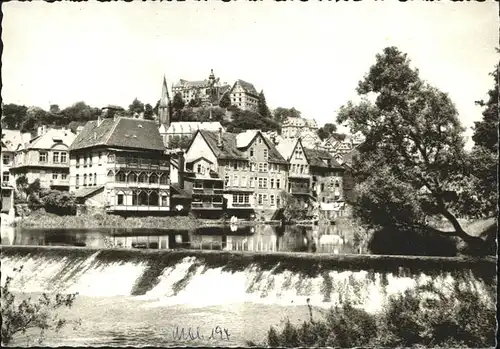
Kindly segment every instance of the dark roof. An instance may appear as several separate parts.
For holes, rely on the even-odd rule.
[[[248,82],[238,79],[237,82],[238,83],[242,86],[243,90],[248,93],[253,95],[258,96],[259,94],[255,88],[254,85]]]
[[[115,119],[103,119],[101,124],[97,127],[97,121],[89,121],[81,132],[77,136],[69,149],[71,150],[87,148],[102,145],[137,149],[158,150],[164,151],[165,147],[155,122],[150,120],[120,117]]]
[[[359,148],[358,150],[359,145],[357,145],[350,150],[347,153],[343,154],[343,163],[349,166],[352,166],[353,158],[359,154]]]
[[[102,186],[92,187],[82,188],[75,192],[75,197],[80,198],[84,198],[90,195],[95,193],[100,190],[104,188],[104,186],[100,185]]]
[[[236,138],[237,134],[224,132],[222,134],[222,141],[223,147],[218,147],[218,132],[200,130],[200,132],[218,159],[234,159],[249,160],[245,152],[247,148],[238,149],[236,145]],[[261,134],[269,147],[268,157],[270,162],[277,163],[287,163],[286,161],[277,150],[272,142],[270,142]],[[252,140],[249,144],[253,144]]]
[[[170,187],[173,199],[174,198],[190,198],[192,197],[190,193],[189,193],[185,190],[181,188],[180,187],[179,183],[172,183]]]
[[[333,168],[344,169],[332,156],[331,154],[326,151],[322,150],[314,149],[310,149],[304,148],[305,154],[310,166],[326,168]],[[329,164],[325,163],[324,160],[325,158]]]

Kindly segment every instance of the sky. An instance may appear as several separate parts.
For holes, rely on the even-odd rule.
[[[293,107],[301,111],[304,117],[316,119],[320,125],[335,120],[338,109],[350,100],[356,100],[355,87],[375,61],[375,55],[388,46],[396,46],[410,57],[413,66],[419,68],[421,78],[448,94],[456,105],[462,122],[468,128],[481,118],[481,108],[475,106],[474,101],[484,98],[494,82],[490,74],[499,58],[494,48],[499,46],[499,3],[492,0],[483,2],[417,1],[400,2],[395,0],[347,2],[310,0],[306,2],[293,1],[279,2],[267,0],[255,2],[241,0],[228,2],[187,0],[183,2],[46,3],[39,1],[29,3],[11,2],[3,4],[2,102],[39,106],[47,110],[50,104],[58,104],[62,109],[80,100],[99,108],[111,104],[126,107],[136,98],[153,106],[160,97],[162,80],[165,74],[169,85],[181,79],[194,80],[207,79],[211,68],[222,81],[232,84],[237,78],[253,83],[258,91],[263,90],[270,108]]]

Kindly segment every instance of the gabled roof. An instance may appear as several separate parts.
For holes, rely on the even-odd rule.
[[[181,79],[174,85],[174,89],[176,87],[200,87],[205,86],[208,84],[208,80],[194,81],[190,81],[182,79]]]
[[[250,141],[246,147],[237,147],[237,138],[238,134],[223,132],[221,133],[222,141],[222,147],[218,147],[218,142],[219,132],[200,130],[199,132],[205,140],[217,159],[234,159],[249,160],[246,151],[258,134],[260,134],[269,148],[268,155],[269,162],[287,164],[286,160],[281,155],[273,144],[259,131],[255,132],[254,138]]]
[[[343,169],[343,167],[333,158],[331,154],[326,151],[317,149],[312,149],[304,148],[305,154],[310,166],[316,167],[327,168],[332,168]]]
[[[231,89],[231,92],[238,83],[246,93],[251,94],[257,97],[259,94],[255,88],[253,84],[250,83],[240,79],[238,79],[235,83]]]
[[[31,138],[31,134],[29,132],[25,133],[21,133],[21,131],[17,130],[2,129],[2,151],[16,151],[19,145],[29,142]]]
[[[299,141],[298,137],[295,139],[291,138],[289,139],[284,139],[280,141],[276,147],[280,154],[288,161],[289,161],[295,149],[297,144]]]
[[[157,127],[155,121],[151,120],[138,119],[132,118],[118,117],[115,119],[103,119],[99,127],[96,120],[87,122],[84,128],[77,136],[70,149],[73,150],[99,146],[99,145],[138,149],[155,150],[165,151],[165,147]]]
[[[104,187],[102,184],[101,186],[93,187],[89,187],[80,189],[75,192],[75,197],[80,198],[84,198],[91,195],[104,188]]]
[[[53,129],[51,128],[41,135],[34,138],[28,143],[26,145],[25,149],[50,149],[57,141],[69,147],[75,139],[76,135],[68,129]]]

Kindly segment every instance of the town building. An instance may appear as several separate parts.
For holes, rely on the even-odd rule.
[[[338,162],[342,164],[344,155],[350,152],[360,144],[364,142],[365,138],[361,133],[351,134],[344,135],[346,136],[342,138],[338,136],[332,136],[324,140],[321,144],[320,148],[325,150],[331,154]]]
[[[204,130],[217,132],[221,128],[225,131],[220,122],[197,122],[182,121],[178,122],[171,122],[166,130],[164,124],[160,125],[159,131],[162,136],[163,141],[166,147],[170,149],[170,144],[173,139],[178,138],[187,138],[191,139],[198,130]]]
[[[185,178],[187,188],[192,191],[192,211],[197,212],[210,210],[222,213],[222,209],[230,215],[245,217],[255,214],[259,218],[271,218],[277,209],[281,207],[281,192],[286,189],[288,167],[287,163],[277,150],[272,142],[265,137],[262,132],[253,130],[238,134],[200,130],[196,134],[185,154],[186,170],[191,176],[187,174]]]
[[[205,106],[218,105],[220,100],[225,92],[229,89],[229,85],[220,83],[220,78],[216,78],[212,68],[208,79],[197,81],[190,81],[182,79],[171,87],[173,95],[179,94],[187,105],[191,101],[200,101],[201,105],[199,106]]]
[[[327,152],[323,150],[306,148],[302,143],[301,138],[294,139],[286,139],[277,145],[277,149],[281,154],[290,164],[288,175],[288,184],[287,191],[305,204],[312,203],[322,211],[327,211],[338,210],[344,199],[343,190],[343,176],[344,168],[334,160],[334,158]]]
[[[1,147],[2,161],[0,164],[1,168],[0,172],[2,173],[1,181],[3,185],[8,186],[15,186],[14,176],[11,173],[11,168],[14,164],[15,155],[17,150],[19,146],[30,141],[32,135],[28,132],[24,133],[18,130],[14,130],[2,129]]]
[[[14,181],[21,176],[26,176],[28,183],[32,183],[39,178],[41,188],[64,190],[69,190],[69,148],[76,136],[68,129],[62,129],[48,128],[45,126],[40,126],[37,131],[37,135],[26,143],[20,143],[17,147],[13,163],[10,170]]]
[[[316,121],[313,119],[307,119],[299,117],[287,117],[282,123],[281,135],[285,138],[293,138],[302,137],[304,138],[307,134],[313,137],[317,137],[318,126]]]
[[[242,110],[247,110],[257,112],[258,108],[259,94],[255,88],[253,84],[239,79],[236,81],[228,92],[231,101],[231,105],[235,106]]]
[[[143,214],[164,213],[170,211],[170,155],[166,154],[164,145],[155,121],[115,116],[107,119],[107,109],[103,107],[103,113],[97,120],[89,121],[75,139],[70,149],[70,191],[74,192],[80,203],[92,207],[104,208],[108,212],[116,212],[130,214]]]

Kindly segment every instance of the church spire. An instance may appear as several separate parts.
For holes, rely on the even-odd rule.
[[[162,92],[160,102],[158,110],[159,116],[159,122],[161,125],[165,125],[167,129],[170,123],[170,98],[168,90],[168,86],[166,81],[166,77],[165,76],[163,77]]]

